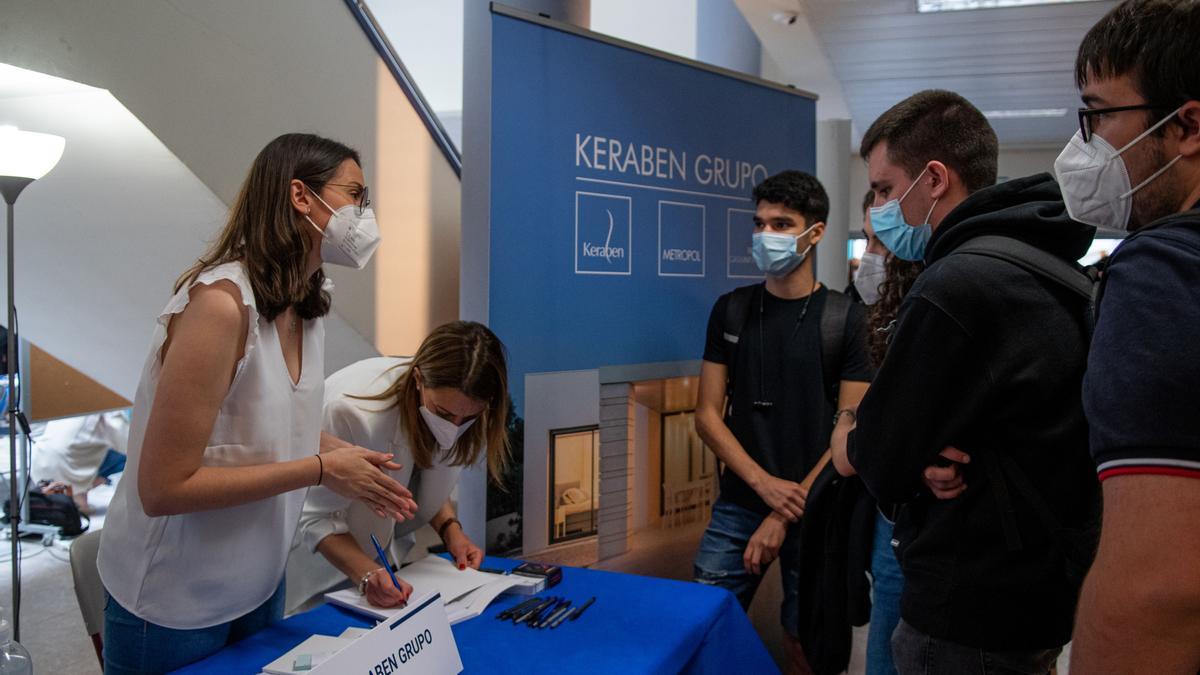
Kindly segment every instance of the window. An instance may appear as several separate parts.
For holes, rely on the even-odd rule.
[[[598,528],[599,489],[599,449],[600,445],[598,425],[551,431],[550,460],[551,489],[550,494],[550,544],[596,535]]]

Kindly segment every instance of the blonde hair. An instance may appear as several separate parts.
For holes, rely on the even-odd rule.
[[[439,326],[423,341],[404,374],[384,392],[371,396],[352,396],[362,400],[391,401],[397,408],[413,454],[414,465],[422,470],[431,468],[434,456],[439,450],[435,439],[419,414],[421,404],[416,372],[419,368],[423,386],[431,388],[453,388],[486,406],[474,425],[463,434],[449,451],[452,466],[474,465],[486,448],[488,473],[497,485],[509,460],[507,425],[509,405],[506,362],[503,343],[486,327],[476,322],[458,321]]]

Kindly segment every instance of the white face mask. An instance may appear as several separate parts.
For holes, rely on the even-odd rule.
[[[322,236],[321,251],[322,262],[360,269],[364,268],[381,242],[381,238],[373,211],[370,207],[363,209],[361,216],[356,213],[357,205],[348,205],[334,211],[315,191],[309,190],[332,213],[323,231],[306,213],[305,217]]]
[[[1093,133],[1090,141],[1085,143],[1080,132],[1076,132],[1055,162],[1054,168],[1068,213],[1073,220],[1089,225],[1123,230],[1128,229],[1133,195],[1173,166],[1183,155],[1177,156],[1136,186],[1131,188],[1129,175],[1121,155],[1180,112],[1180,108],[1164,118],[1117,151],[1103,137]]]
[[[887,259],[882,255],[865,251],[861,258],[859,268],[854,280],[854,285],[866,305],[874,305],[880,298],[879,288],[885,280],[886,274],[885,264]]]
[[[471,420],[462,425],[458,425],[437,415],[422,405],[419,410],[424,421],[442,450],[452,449],[458,440],[473,424],[476,420]]]

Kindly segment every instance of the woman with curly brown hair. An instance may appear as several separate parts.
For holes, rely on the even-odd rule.
[[[864,234],[868,242],[854,284],[868,308],[868,354],[873,368],[878,368],[884,360],[903,300],[923,269],[923,263],[906,261],[891,254],[876,236],[870,222],[869,211],[874,202],[874,191],[868,191],[863,202]],[[872,600],[867,649],[867,675],[894,675],[896,671],[893,662],[890,638],[899,621],[899,605],[904,582],[900,567],[891,545],[894,523],[893,506],[882,503],[878,505],[871,558]]]

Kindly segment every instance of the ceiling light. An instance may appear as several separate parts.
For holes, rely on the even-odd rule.
[[[919,13],[930,13],[937,12],[1019,7],[1040,5],[1072,3],[1077,2],[1092,2],[1096,0],[917,0],[917,9]]]
[[[1069,110],[1065,108],[1048,108],[1044,109],[1025,109],[984,111],[984,116],[989,119],[1019,119],[1042,118],[1053,118],[1062,117],[1066,115]]]
[[[794,25],[798,19],[798,15],[793,12],[774,12],[771,17],[772,21],[784,25]]]

